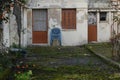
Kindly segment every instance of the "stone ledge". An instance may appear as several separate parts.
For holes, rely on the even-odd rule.
[[[104,56],[99,53],[97,53],[93,50],[87,46],[85,47],[97,56],[103,59],[107,62],[119,68],[120,70],[120,63],[117,62],[112,60],[113,59],[110,59]]]

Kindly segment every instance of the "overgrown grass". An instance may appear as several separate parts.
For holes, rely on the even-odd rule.
[[[91,53],[86,49],[84,49],[84,47],[79,48],[81,47],[30,47],[26,50],[28,50],[28,53],[32,53],[33,55],[33,53],[37,55],[41,56],[45,57],[43,56],[48,57],[73,57],[86,56],[84,55],[88,56],[86,55]]]
[[[85,45],[97,53],[101,54],[109,58],[112,58],[112,47],[111,43],[96,43],[98,44],[93,44]]]
[[[33,57],[37,60],[34,61],[34,60],[29,61],[36,65],[36,67],[30,69],[34,72],[33,73],[32,80],[120,80],[120,73],[118,69],[113,66],[109,65],[106,63],[105,63],[100,59],[86,49],[85,48],[84,46],[80,47],[30,47],[26,50],[28,50],[28,55],[29,57]],[[88,60],[88,63],[87,61],[83,61],[87,64],[83,64],[69,65],[65,65],[59,64],[61,65],[52,64],[50,64],[54,66],[46,65],[48,63],[58,63],[60,58],[62,63],[64,61],[67,59],[73,59],[73,58],[77,60],[78,59]],[[37,64],[38,62],[43,64]],[[106,45],[107,47],[107,44]],[[79,64],[79,61],[78,62]]]
[[[112,72],[107,70],[103,70],[97,67],[95,68],[93,68],[89,66],[82,66],[79,65],[75,66],[61,66],[56,68],[50,67],[40,67],[37,69],[38,68],[34,69],[33,70],[33,75],[34,73],[33,78],[32,80],[119,80],[120,78],[120,76],[118,76],[120,73]],[[111,69],[113,69],[112,67]]]

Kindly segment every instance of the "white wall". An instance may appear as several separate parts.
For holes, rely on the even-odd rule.
[[[78,29],[74,30],[62,30],[62,43],[65,47],[66,45],[69,46],[73,46],[85,44],[89,41],[87,41],[88,39],[87,40],[88,36],[87,38],[88,30],[86,29],[88,29],[87,25],[88,27],[87,22],[87,10],[85,9],[77,9],[77,19],[76,17],[77,21],[76,20],[77,23],[76,28]]]
[[[88,35],[87,28],[88,28],[87,21],[87,12],[88,10],[87,5],[88,7],[87,2],[87,0],[73,0],[75,1],[71,0],[48,0],[50,1],[46,0],[29,0],[28,5],[30,9],[29,8],[28,15],[28,32],[29,30],[28,35],[28,45],[31,45],[32,43],[32,30],[31,32],[32,28],[32,9],[38,9],[47,8],[48,10],[48,45],[50,45],[50,34],[49,36],[51,29],[55,26],[60,28],[62,32],[62,45],[65,46],[73,46],[85,44],[87,43],[87,33]],[[75,8],[76,10],[76,18],[77,16],[76,25],[76,30],[65,30],[61,29],[61,16],[61,12],[63,8]]]
[[[88,42],[88,9],[88,5],[87,0],[28,0],[28,4],[29,9],[24,9],[22,15],[22,31],[24,31],[20,34],[22,34],[22,42],[21,42],[23,46],[29,45],[33,45],[32,42],[32,9],[47,9],[48,11],[48,44],[44,44],[46,45],[50,45],[50,32],[53,27],[54,26],[59,27],[61,29],[62,33],[62,45],[65,46],[75,46],[85,44],[89,43]],[[112,23],[112,13],[108,10],[107,9],[108,14],[107,15],[107,21],[103,22],[100,22],[99,19],[100,15],[98,10],[97,14],[97,42],[108,42],[111,36],[111,29],[110,27]],[[76,25],[76,29],[72,30],[66,30],[62,29],[61,24],[61,17],[62,9],[64,9],[65,8],[72,8],[76,9],[76,18],[77,16]],[[4,36],[4,41],[6,40],[11,41],[6,45],[12,45],[14,43],[18,44],[17,26],[15,19],[15,17],[12,13],[10,16],[10,25],[6,24],[4,24],[4,31],[3,30]],[[6,32],[10,32],[11,33],[6,33]],[[10,28],[7,27],[10,26]],[[40,45],[45,45],[43,44],[42,44]]]
[[[9,31],[10,36],[9,34],[10,38],[9,36],[10,40],[10,45],[17,44],[18,44],[19,36],[18,38],[17,28],[17,24],[15,14],[14,16],[12,11],[14,10],[11,10],[10,19],[9,28],[8,28],[10,32]]]
[[[22,8],[22,13],[23,11],[21,18],[22,16],[22,24],[21,37],[21,43],[23,47],[27,46],[27,9],[26,8]]]
[[[27,45],[32,45],[32,9],[28,9],[27,12],[27,38],[26,36],[27,40]]]
[[[11,13],[9,17],[10,17],[9,25],[7,26],[9,26],[8,31],[9,29],[9,37],[10,45],[16,44],[17,46],[19,42],[18,32],[17,34],[17,29],[18,29],[15,15],[13,13],[13,8],[11,8]],[[27,9],[23,8],[25,9],[22,9],[23,14],[22,12],[21,16],[22,20],[21,21],[22,25],[21,34],[21,43],[23,47],[27,46],[27,38],[28,40],[27,35]],[[6,35],[6,34],[5,33],[5,35]]]
[[[4,46],[9,47],[10,46],[10,42],[9,29],[9,20],[8,22],[4,21],[3,22],[3,42]],[[8,14],[5,15],[8,16]]]
[[[71,0],[29,0],[27,4],[29,8],[66,8],[64,7],[69,8],[79,8],[77,7],[81,8],[85,8],[89,5],[87,5],[87,0],[73,0],[75,1]]]
[[[109,42],[110,41],[111,33],[111,26],[112,22],[111,19],[112,21],[112,16],[111,12],[107,12],[107,20],[105,21],[100,21],[99,16],[100,18],[100,13],[97,13],[97,17],[98,15],[97,20],[97,42]]]
[[[49,34],[54,25],[60,28],[62,32],[62,45],[65,46],[75,46],[85,44],[89,43],[88,42],[88,17],[87,19],[88,13],[88,5],[87,0],[28,0],[28,4],[29,9],[25,9],[23,10],[22,19],[22,29],[24,33],[22,33],[22,42],[21,42],[23,46],[30,45],[32,45],[32,9],[44,9],[44,8],[48,10],[48,44],[45,45],[50,45],[50,36]],[[111,36],[111,30],[112,18],[112,14],[109,10],[105,10],[108,12],[107,17],[107,21],[105,22],[100,22],[99,19],[100,15],[99,14],[99,10],[97,13],[97,42],[108,42]],[[14,43],[18,44],[17,26],[17,24],[15,20],[15,16],[12,14],[10,14],[10,20],[8,24],[4,23],[3,28],[4,28],[3,30],[4,42],[8,41],[7,44],[8,47]],[[64,8],[75,8],[77,13],[76,16],[77,17],[76,24],[76,30],[63,30],[61,27],[61,10]]]

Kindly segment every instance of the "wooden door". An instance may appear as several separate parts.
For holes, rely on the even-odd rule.
[[[89,12],[88,19],[88,42],[98,41],[97,40],[97,16],[95,12],[91,12],[90,14]]]
[[[34,9],[33,12],[33,31],[32,35],[33,39],[32,42],[35,43],[39,44],[42,43],[47,43],[48,41],[48,36],[47,23],[48,19],[47,21],[47,10],[45,9]]]

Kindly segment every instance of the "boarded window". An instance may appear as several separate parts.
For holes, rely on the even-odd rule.
[[[97,17],[96,12],[89,12],[88,15],[88,24],[92,24],[96,25],[97,23]]]
[[[47,11],[48,10],[44,9],[39,10],[35,9],[34,11],[33,9],[33,24],[34,28],[33,26],[33,31],[46,31],[47,29]]]
[[[106,21],[107,19],[107,12],[100,12],[100,21]]]
[[[76,9],[62,9],[62,29],[76,29]]]

